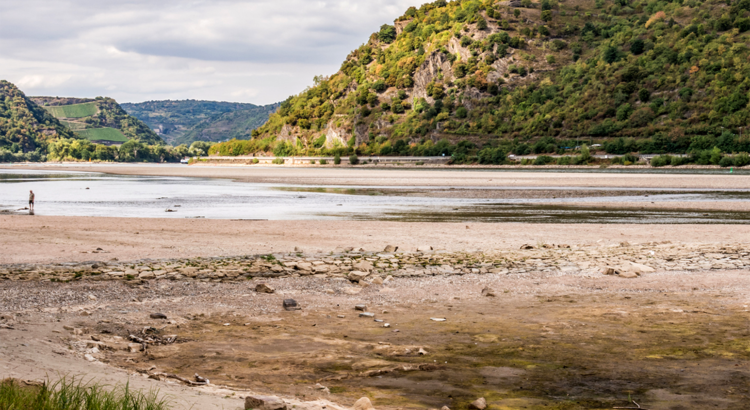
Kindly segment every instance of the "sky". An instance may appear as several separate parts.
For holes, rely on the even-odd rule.
[[[349,52],[365,42],[383,24],[391,24],[411,6],[418,6],[427,0],[332,0],[328,1],[300,0],[30,0],[0,0],[0,78],[14,83],[29,96],[112,97],[120,103],[170,99],[196,99],[267,104],[281,101],[311,85],[314,75],[329,75],[336,72]]]

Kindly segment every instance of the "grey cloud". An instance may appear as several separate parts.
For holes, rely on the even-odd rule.
[[[404,12],[408,6],[422,4],[412,0],[345,0],[317,1],[223,0],[219,1],[153,0],[108,1],[92,0],[25,0],[4,2],[0,20],[0,77],[26,84],[28,93],[82,96],[109,95],[124,101],[166,98],[202,98],[266,103],[278,101],[305,88],[315,74],[330,74],[336,71],[343,58],[354,48],[367,41],[369,34]]]

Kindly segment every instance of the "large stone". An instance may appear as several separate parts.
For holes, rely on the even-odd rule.
[[[298,307],[298,306],[297,302],[293,299],[285,299],[283,302],[283,307],[284,309],[289,311],[294,310],[299,310],[302,308]]]
[[[390,253],[395,252],[398,250],[398,246],[388,245],[384,248],[384,252]]]
[[[150,318],[155,319],[167,319],[167,317],[165,314],[161,313],[152,313],[151,315],[150,313]]]
[[[357,271],[353,271],[348,274],[348,276],[349,280],[354,281],[360,281],[366,278],[369,274],[368,272]]]
[[[374,407],[368,397],[362,397],[353,404],[352,410],[374,410]]]
[[[268,293],[270,294],[275,292],[275,289],[268,285],[264,283],[259,283],[261,284],[256,285],[255,290],[256,292],[261,293]]]
[[[357,271],[367,272],[371,272],[374,267],[372,263],[369,261],[364,261],[364,260],[356,263],[352,265],[352,268]]]
[[[496,295],[494,291],[490,288],[489,287],[485,287],[482,291],[481,294],[484,296],[491,297],[495,297]]]
[[[487,404],[485,398],[482,397],[469,404],[469,408],[471,409],[478,410],[483,410],[487,408]]]
[[[258,410],[286,410],[287,408],[286,403],[281,399],[275,396],[252,395],[245,397],[245,402],[244,409],[247,410],[251,409]]]

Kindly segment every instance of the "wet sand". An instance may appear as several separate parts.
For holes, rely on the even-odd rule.
[[[3,166],[15,169],[32,169],[101,172],[125,175],[174,176],[235,179],[244,182],[309,185],[388,186],[527,187],[558,187],[654,188],[707,189],[750,189],[750,175],[740,174],[671,174],[592,172],[550,172],[456,169],[340,168],[300,168],[278,167],[236,167],[165,165],[78,164],[50,164],[46,165],[29,165]]]

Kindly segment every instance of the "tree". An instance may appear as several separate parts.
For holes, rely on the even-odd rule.
[[[644,88],[643,88],[638,91],[639,100],[642,102],[648,102],[650,99],[651,94],[649,90]]]
[[[610,46],[606,48],[606,49],[603,56],[603,60],[608,63],[611,64],[619,60],[620,57],[618,48],[614,46]]]
[[[631,43],[631,47],[630,51],[635,55],[639,55],[644,52],[645,45],[643,40],[641,39],[636,39]]]
[[[521,13],[519,9],[514,9],[513,13],[516,18],[518,18],[519,17]]]
[[[386,24],[382,25],[378,34],[379,41],[389,44],[395,40],[396,36],[396,31],[395,27],[390,25]]]
[[[480,18],[477,23],[477,29],[480,30],[486,30],[488,27],[488,25],[485,19],[484,18]]]
[[[550,10],[552,9],[552,5],[550,1],[548,0],[542,0],[541,5],[542,12],[543,11]]]
[[[542,11],[541,16],[542,21],[548,22],[552,21],[552,14],[551,10],[544,10],[546,11]]]

